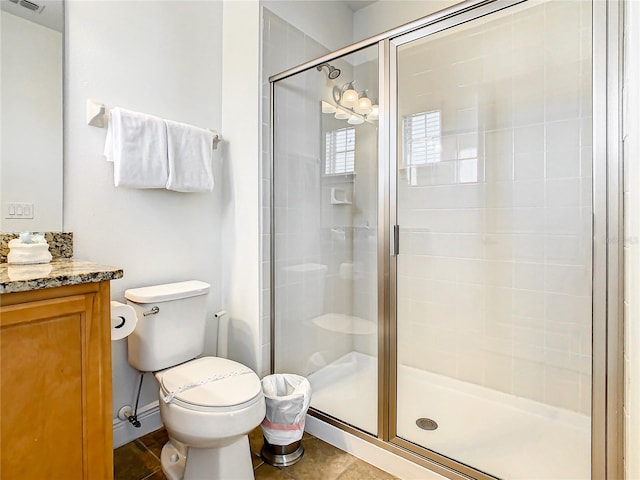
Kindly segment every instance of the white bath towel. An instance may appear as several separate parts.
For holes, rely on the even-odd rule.
[[[214,181],[212,167],[212,152],[213,132],[182,123],[166,120],[167,134],[169,174],[166,184],[166,189],[182,192],[201,192],[212,191],[214,187]]]
[[[168,177],[168,166],[166,125],[163,119],[146,114],[130,111],[116,107],[111,110],[111,117],[109,121],[104,153],[107,160],[114,163],[114,183],[116,187],[149,188],[165,188]]]

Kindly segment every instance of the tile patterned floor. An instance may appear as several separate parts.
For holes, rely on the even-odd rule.
[[[398,480],[397,478],[323,441],[305,433],[302,441],[305,451],[303,458],[296,464],[289,467],[278,468],[264,463],[259,455],[263,440],[261,428],[257,427],[249,436],[253,463],[256,480]],[[114,450],[114,480],[166,480],[162,472],[159,459],[161,450],[168,438],[165,429],[160,429]]]

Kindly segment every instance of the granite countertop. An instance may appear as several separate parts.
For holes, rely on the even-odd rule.
[[[49,264],[16,265],[5,263],[0,263],[0,294],[27,291],[86,283],[97,282],[122,278],[123,274],[122,269],[97,264],[91,262],[65,258],[53,259]]]

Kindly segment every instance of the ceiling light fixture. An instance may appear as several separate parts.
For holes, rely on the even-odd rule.
[[[342,87],[336,86],[333,87],[333,99],[336,104],[333,105],[323,100],[321,103],[322,107],[322,112],[328,114],[334,114],[335,119],[344,120],[348,120],[348,123],[354,125],[362,124],[366,121],[371,122],[379,119],[379,106],[371,101],[368,96],[367,89],[359,93],[354,88],[355,80],[344,84]]]

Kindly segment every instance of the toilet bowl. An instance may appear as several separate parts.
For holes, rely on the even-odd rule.
[[[261,422],[265,415],[265,403],[259,378],[248,368],[236,362],[215,357],[203,357],[155,374],[160,386],[160,413],[170,438],[169,442],[163,447],[161,461],[164,473],[171,480],[188,479],[253,479],[253,471],[247,434]]]
[[[228,479],[249,480],[254,478],[248,435],[265,418],[266,408],[260,380],[251,369],[235,361],[217,357],[193,358],[202,353],[203,347],[205,312],[205,299],[210,285],[203,282],[192,281],[126,290],[125,297],[136,312],[138,323],[132,335],[128,337],[129,363],[138,370],[154,372],[160,386],[159,395],[160,414],[170,439],[162,449],[161,462],[164,474],[170,480],[207,480]]]

